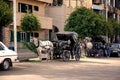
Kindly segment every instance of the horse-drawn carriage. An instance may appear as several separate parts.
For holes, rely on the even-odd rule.
[[[74,59],[75,57],[76,61],[79,61],[80,59],[81,54],[80,41],[78,39],[78,34],[74,32],[58,32],[57,34],[56,32],[57,40],[53,41],[52,42],[47,40],[48,41],[43,41],[36,39],[38,38],[33,38],[33,43],[35,44],[39,58],[42,59],[42,58],[51,59],[55,59],[60,58],[64,60],[64,61],[68,61],[71,59],[69,58]]]
[[[78,34],[74,32],[58,32],[57,34],[56,32],[57,40],[58,41],[53,41],[54,50],[53,54],[53,58],[55,59],[60,58],[64,60],[62,61],[68,61],[71,59],[69,58],[74,59],[74,57],[76,61],[79,61],[80,59],[81,54],[80,41],[78,39]]]

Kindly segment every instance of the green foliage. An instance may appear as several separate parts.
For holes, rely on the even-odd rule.
[[[78,33],[80,38],[83,38],[87,36],[91,37],[103,34],[105,34],[106,30],[107,32],[107,27],[105,27],[106,23],[105,18],[100,15],[99,15],[95,13],[91,10],[88,9],[84,7],[80,7],[78,8],[73,12],[71,14],[67,20],[66,23],[65,30],[70,31],[74,31]]]
[[[40,29],[41,25],[39,22],[39,20],[32,14],[27,13],[26,15],[25,13],[25,15],[21,22],[21,27],[23,31],[31,31],[29,32],[35,31]]]
[[[23,42],[24,46],[33,52],[37,54],[38,54],[37,51],[36,47],[33,43]]]
[[[111,36],[112,35],[116,35],[120,34],[120,23],[118,23],[115,19],[111,18],[109,18],[108,22],[110,28],[111,26],[112,32]]]
[[[2,0],[0,0],[0,28],[2,26],[6,26],[12,22],[13,20],[12,16],[13,17],[12,13],[13,15],[12,10],[8,5],[7,3],[6,3]]]
[[[4,27],[5,27],[9,25],[13,20],[13,16],[12,13],[13,15],[12,10],[7,3],[2,0],[0,0],[0,41],[3,41],[3,30],[2,32],[3,28]]]

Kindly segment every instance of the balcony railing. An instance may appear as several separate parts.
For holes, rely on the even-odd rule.
[[[54,1],[52,0],[38,0],[36,1],[40,1],[48,3],[52,3]]]
[[[93,2],[93,4],[101,4],[102,2],[102,0],[92,0]]]
[[[52,3],[54,1],[52,0],[37,0],[35,1],[39,1],[47,3]],[[12,1],[14,0],[10,0],[8,1]]]

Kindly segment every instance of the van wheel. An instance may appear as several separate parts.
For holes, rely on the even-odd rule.
[[[10,64],[12,63],[8,60],[4,60],[2,64],[2,69],[5,70],[9,70],[10,68]]]

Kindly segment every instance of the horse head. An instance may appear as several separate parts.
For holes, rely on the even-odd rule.
[[[35,43],[36,48],[40,47],[39,46],[39,40],[38,39],[34,37],[33,40],[34,45]]]

